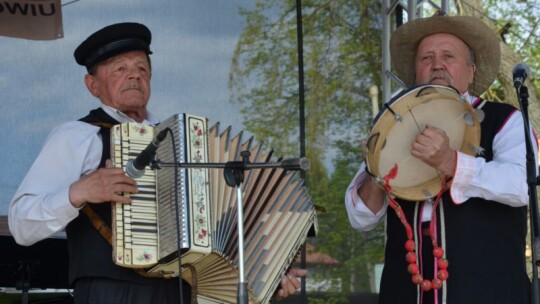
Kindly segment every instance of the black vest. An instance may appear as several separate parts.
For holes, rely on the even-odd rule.
[[[484,303],[511,304],[521,304],[530,303],[530,283],[526,271],[525,250],[527,231],[527,207],[515,208],[493,201],[473,197],[460,205],[454,205],[447,190],[443,195],[441,204],[443,209],[446,249],[446,255],[449,262],[447,285],[447,304],[480,304]],[[381,292],[379,303],[383,304],[408,303],[417,303],[417,285],[412,283],[411,276],[407,271],[406,253],[404,245],[407,239],[404,227],[393,210],[389,207],[387,215],[387,240],[385,254],[385,265],[381,281]],[[485,150],[482,156],[488,162],[493,159],[493,140],[515,108],[507,104],[488,102],[481,108],[485,113],[485,118],[481,123],[481,146]],[[419,207],[417,215],[421,214],[422,202],[398,201],[412,227],[414,222],[421,228],[420,216],[415,217],[415,206]],[[423,240],[425,261],[432,259],[430,240],[416,231],[419,240]],[[439,205],[437,212],[438,243],[441,247],[441,222]],[[434,296],[432,290],[424,294],[424,299],[431,303]],[[432,270],[433,264],[423,266]],[[424,277],[431,280],[433,275]]]

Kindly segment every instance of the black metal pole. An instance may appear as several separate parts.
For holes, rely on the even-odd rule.
[[[265,169],[279,168],[281,169],[293,171],[300,170],[308,170],[310,165],[309,161],[304,158],[292,158],[290,159],[285,159],[280,161],[274,162],[255,163],[239,161],[232,161],[225,163],[198,163],[166,162],[158,160],[152,162],[151,167],[159,169],[165,167],[194,168],[210,168],[236,170]]]
[[[299,117],[300,153],[300,157],[305,157],[305,112],[304,79],[304,73],[303,50],[303,36],[302,19],[301,0],[296,0],[297,24],[297,34],[298,56],[298,71],[299,93]]]
[[[305,157],[305,107],[304,84],[304,73],[303,50],[303,39],[302,16],[302,0],[296,0],[296,9],[297,31],[298,62],[299,109],[299,113],[300,157]],[[301,280],[301,298],[302,303],[307,303],[306,288],[306,281],[304,277]],[[301,268],[306,269],[306,249],[304,244],[301,248],[300,257],[301,255]],[[301,171],[301,175],[304,180],[306,180],[305,172]]]
[[[538,167],[535,156],[530,136],[530,132],[528,112],[528,88],[523,85],[516,85],[516,92],[523,116],[526,148],[526,164],[527,180],[529,195],[530,229],[531,234],[532,270],[531,303],[536,304],[540,303],[538,272],[537,266],[540,264],[540,250],[539,229],[538,225],[539,221],[537,189],[536,191],[537,181],[537,176],[536,171]]]

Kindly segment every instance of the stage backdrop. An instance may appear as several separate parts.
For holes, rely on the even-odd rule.
[[[99,101],[90,95],[83,83],[85,69],[74,62],[73,53],[78,44],[92,32],[112,23],[132,21],[146,24],[153,31],[152,50],[153,77],[151,99],[149,105],[150,110],[164,119],[175,113],[189,113],[207,117],[211,124],[220,121],[222,126],[232,125],[234,130],[242,130],[241,117],[235,105],[230,104],[227,82],[233,51],[245,20],[238,14],[241,7],[253,8],[251,0],[182,0],[157,0],[153,1],[131,0],[90,0],[62,1],[61,9],[63,38],[51,40],[30,40],[5,36],[0,36],[0,100],[1,104],[0,161],[2,168],[0,176],[0,215],[6,215],[10,200],[26,172],[39,151],[49,131],[59,123],[80,118],[99,105]],[[25,14],[40,13],[39,9],[26,8]],[[3,13],[8,13],[7,8],[3,6]]]

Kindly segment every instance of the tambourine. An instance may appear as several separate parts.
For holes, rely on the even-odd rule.
[[[433,198],[440,192],[444,182],[441,175],[437,170],[411,155],[411,146],[417,134],[428,126],[436,127],[445,131],[449,138],[449,143],[451,148],[473,156],[478,152],[480,140],[480,124],[478,116],[475,110],[454,88],[438,85],[423,85],[406,90],[385,104],[383,110],[376,116],[367,144],[366,162],[369,173],[374,176],[379,186],[396,197],[411,201],[419,201]],[[394,168],[398,169],[394,178],[388,178]]]

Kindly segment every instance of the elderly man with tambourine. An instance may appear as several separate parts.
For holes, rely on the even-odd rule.
[[[399,76],[410,88],[389,101],[375,119],[371,133],[366,142],[365,160],[346,192],[345,204],[352,227],[362,231],[370,230],[386,219],[386,237],[385,263],[381,281],[379,303],[448,303],[453,304],[476,303],[530,303],[530,283],[526,270],[525,249],[526,245],[528,192],[526,177],[526,155],[524,123],[521,112],[511,105],[483,100],[479,97],[494,81],[500,66],[500,41],[495,32],[479,20],[468,16],[437,16],[414,20],[400,26],[391,36],[391,53],[393,65]],[[535,157],[538,148],[534,139]]]

